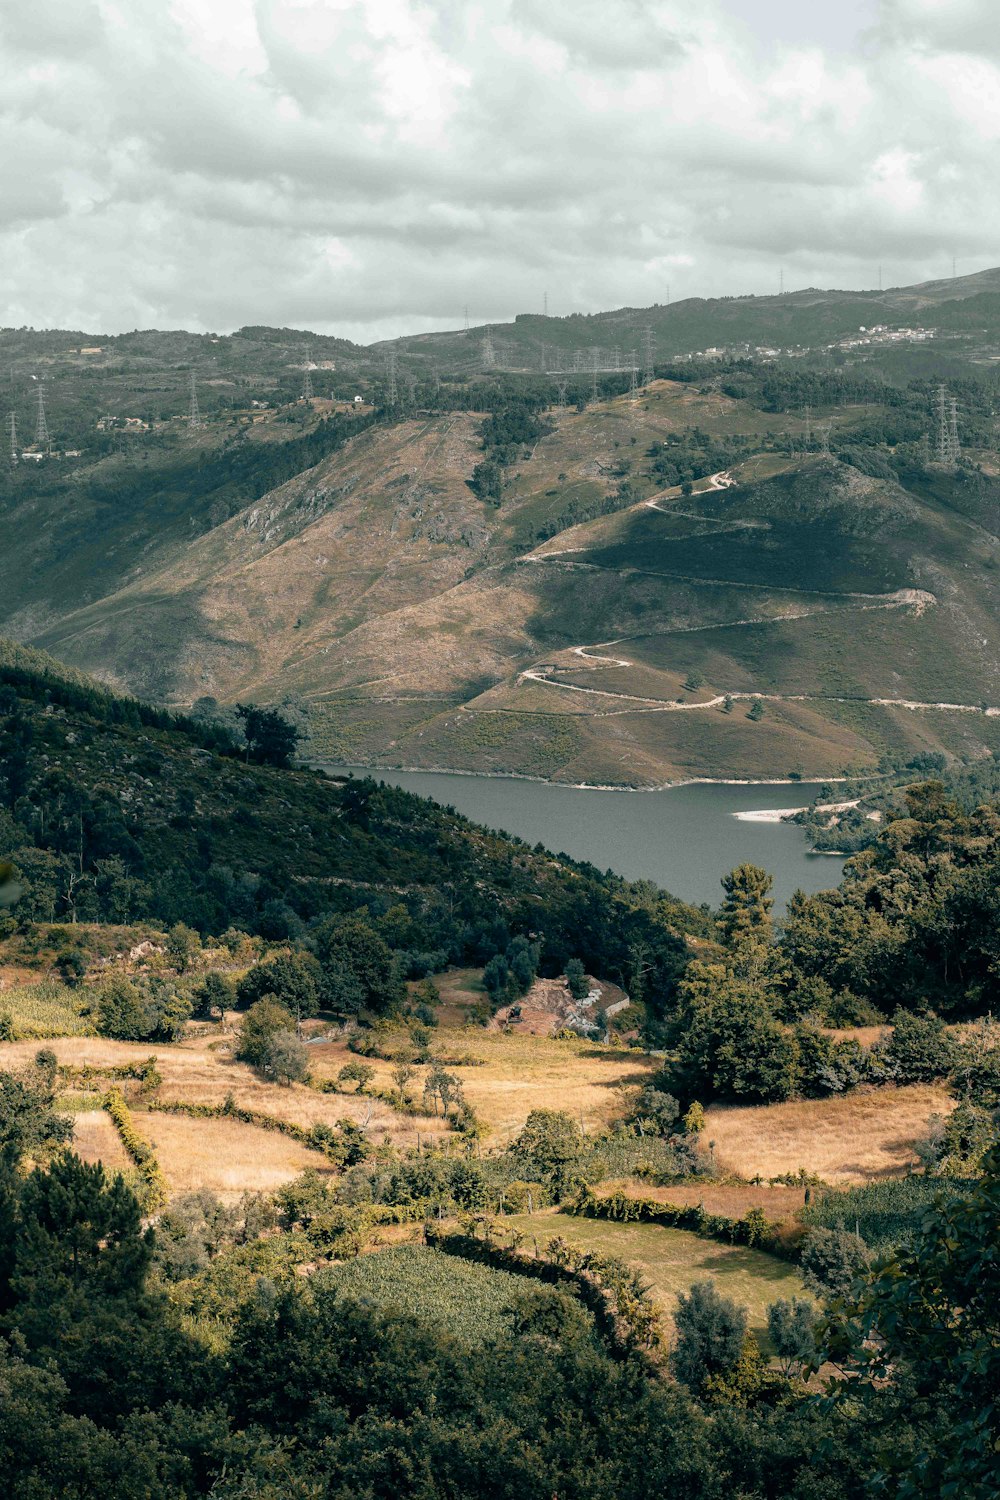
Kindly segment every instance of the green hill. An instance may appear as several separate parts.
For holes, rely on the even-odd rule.
[[[386,921],[397,950],[428,956],[425,966],[484,960],[519,936],[537,943],[536,958],[559,971],[577,950],[593,972],[626,978],[636,943],[649,950],[658,983],[666,994],[687,953],[680,931],[707,931],[705,914],[667,897],[482,828],[424,799],[365,780],[333,780],[318,772],[247,763],[237,752],[220,753],[213,731],[97,687],[39,656],[0,642],[0,861],[12,859],[22,892],[18,917],[37,920],[182,922],[217,935],[231,926],[277,940],[298,935],[323,916],[365,909]]]

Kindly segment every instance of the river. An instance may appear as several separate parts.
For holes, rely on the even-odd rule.
[[[818,793],[819,783],[753,785],[702,783],[645,792],[586,789],[514,778],[435,772],[364,771],[359,768],[325,768],[333,774],[369,775],[453,807],[472,820],[633,879],[647,878],[686,901],[717,905],[721,898],[720,879],[734,866],[747,861],[768,869],[774,877],[775,910],[781,911],[797,887],[811,893],[837,885],[844,861],[834,856],[810,854],[804,833],[794,823],[742,821],[733,815],[750,810],[803,806]]]

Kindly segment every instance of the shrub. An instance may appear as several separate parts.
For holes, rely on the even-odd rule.
[[[305,1080],[308,1076],[308,1050],[304,1043],[297,1037],[294,1030],[279,1030],[270,1038],[264,1070],[282,1084]]]
[[[854,1283],[870,1264],[871,1256],[867,1245],[858,1235],[845,1230],[816,1228],[810,1230],[803,1243],[801,1261],[804,1282],[809,1289],[822,1296],[842,1298],[849,1294]]]
[[[72,987],[78,985],[83,979],[86,974],[87,967],[85,957],[78,948],[65,948],[58,953],[55,960],[55,967],[63,982]]]
[[[375,1075],[375,1070],[371,1065],[359,1062],[351,1061],[342,1067],[338,1074],[338,1082],[342,1085],[352,1082],[356,1083],[358,1094],[363,1093]]]
[[[175,923],[168,932],[165,941],[165,948],[178,973],[185,973],[200,952],[201,948],[199,933],[182,923]]]
[[[236,986],[236,1000],[239,1008],[248,1008],[266,995],[272,996],[298,1019],[313,1016],[318,1008],[322,974],[317,960],[310,954],[294,952],[274,957],[267,962],[253,966]]]
[[[956,1045],[946,1031],[944,1022],[932,1012],[920,1014],[897,1009],[892,1019],[894,1030],[883,1050],[885,1058],[900,1083],[927,1082],[946,1076],[955,1065],[958,1055]]]
[[[816,1353],[816,1315],[812,1304],[803,1299],[786,1300],[782,1299],[768,1308],[768,1328],[775,1353],[787,1378],[802,1373]]]
[[[194,1014],[200,1019],[211,1019],[217,1015],[222,1016],[235,1002],[235,987],[231,980],[216,972],[210,972],[196,989],[193,996]]]
[[[97,1030],[101,1035],[118,1040],[141,1040],[148,1035],[146,1004],[139,989],[132,981],[116,975],[99,988],[97,1006]]]
[[[262,1071],[266,1071],[270,1062],[271,1048],[274,1039],[279,1033],[293,1031],[294,1025],[293,1016],[272,996],[267,996],[252,1005],[243,1020],[237,1039],[236,1057]]]
[[[720,1294],[714,1282],[704,1281],[693,1284],[688,1295],[680,1294],[675,1315],[676,1341],[671,1357],[673,1373],[694,1392],[700,1393],[712,1377],[732,1377],[741,1356],[747,1332],[747,1314],[744,1308]]]
[[[577,958],[571,958],[566,965],[565,973],[571,995],[578,1000],[586,999],[589,988],[583,962]]]

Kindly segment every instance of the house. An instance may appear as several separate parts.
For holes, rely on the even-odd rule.
[[[364,398],[360,395],[355,395],[353,399],[353,405],[360,405],[364,403]]]

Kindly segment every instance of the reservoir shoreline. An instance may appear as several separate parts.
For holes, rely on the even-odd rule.
[[[631,880],[648,880],[684,900],[716,907],[722,897],[721,879],[733,868],[746,862],[767,869],[774,877],[775,912],[779,914],[797,888],[812,893],[838,884],[844,859],[810,851],[804,828],[779,819],[793,801],[802,805],[812,802],[829,782],[794,781],[790,778],[749,779],[698,778],[660,788],[641,788],[652,794],[641,798],[622,795],[640,788],[584,786],[548,781],[540,777],[374,767],[326,763],[321,767],[329,776],[372,778],[451,807],[472,821]]]

